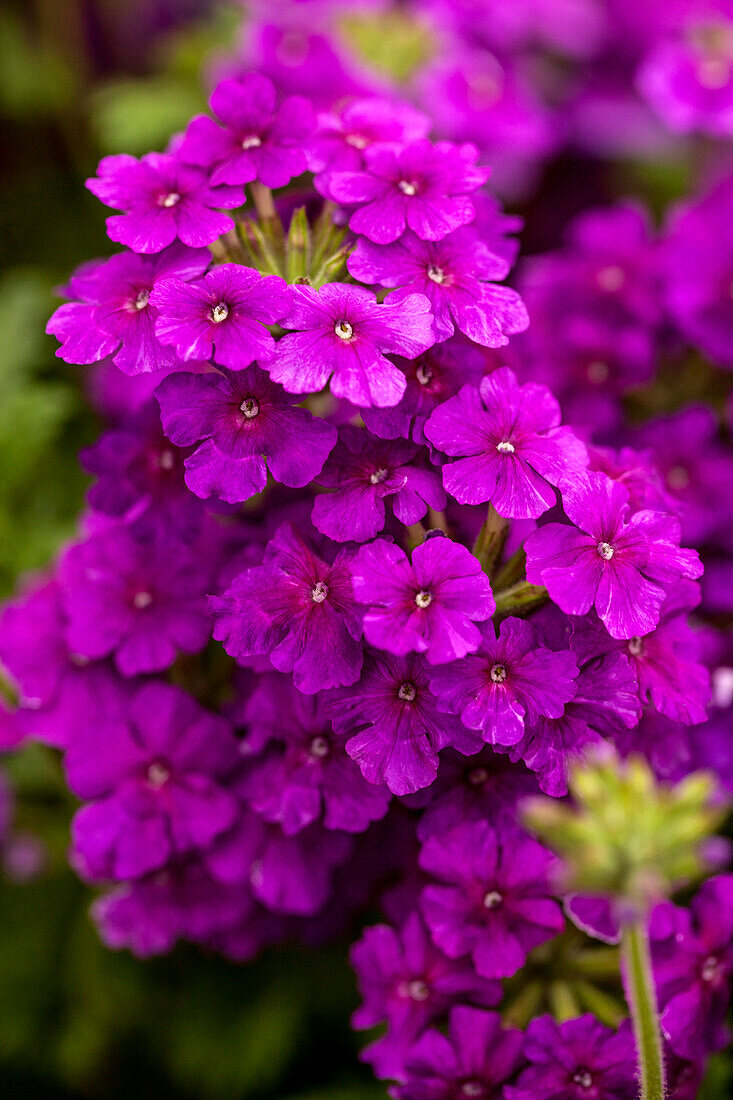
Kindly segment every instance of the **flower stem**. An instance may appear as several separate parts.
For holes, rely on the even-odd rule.
[[[625,925],[622,935],[621,948],[625,980],[626,994],[633,1022],[639,1064],[641,1089],[640,1100],[664,1100],[667,1094],[656,998],[645,917],[637,916]]]

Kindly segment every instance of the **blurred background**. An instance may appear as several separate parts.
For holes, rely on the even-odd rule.
[[[53,752],[36,745],[10,756],[0,770],[0,1093],[19,1100],[147,1098],[217,1100],[368,1100],[387,1095],[356,1058],[364,1038],[349,1031],[348,1020],[358,1001],[347,959],[348,938],[328,949],[271,951],[258,962],[240,967],[180,946],[165,959],[142,962],[102,947],[87,913],[92,896],[67,866],[68,822],[74,808]],[[43,333],[59,287],[78,263],[113,251],[104,231],[105,210],[82,186],[103,154],[157,150],[198,111],[205,109],[210,76],[241,40],[243,4],[207,0],[4,0],[0,13],[0,582],[0,599],[10,594],[24,574],[42,567],[73,532],[87,486],[76,455],[100,430],[83,388],[92,370],[68,366],[55,356],[56,342]],[[502,150],[515,153],[511,171],[496,180],[511,209],[526,218],[521,248],[528,254],[558,247],[563,227],[580,208],[634,193],[657,213],[684,192],[699,161],[695,150],[650,129],[637,149],[612,146],[618,135],[599,132],[592,115],[574,120],[594,141],[556,142],[544,117],[552,106],[555,70],[544,69],[541,82],[548,92],[544,106],[515,108],[505,95],[487,159],[508,165]],[[431,54],[429,35],[395,3],[367,18],[347,11],[339,32],[366,71],[405,79]],[[704,1095],[710,1100],[726,1096],[725,1064],[715,1062]],[[266,32],[250,51],[249,66],[269,47]],[[283,0],[262,1],[254,14],[276,14]]]

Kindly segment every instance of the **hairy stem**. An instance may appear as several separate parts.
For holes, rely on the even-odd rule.
[[[624,970],[626,994],[633,1022],[640,1073],[640,1100],[664,1100],[667,1095],[656,996],[652,971],[648,937],[645,917],[637,916],[625,925],[622,936],[621,949]]]

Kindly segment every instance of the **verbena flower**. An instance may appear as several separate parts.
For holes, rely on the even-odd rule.
[[[484,740],[492,744],[513,745],[522,739],[525,723],[534,723],[541,717],[559,718],[576,691],[577,663],[571,652],[555,652],[540,645],[537,633],[531,623],[515,618],[508,618],[502,622],[496,637],[493,625],[484,626],[477,651],[442,669],[435,669],[431,675],[431,688],[440,700],[440,708],[446,712],[458,714],[467,728],[480,731]]]
[[[199,444],[185,460],[185,481],[191,491],[203,499],[213,496],[231,504],[245,501],[265,488],[268,470],[276,481],[300,489],[318,475],[337,438],[337,429],[307,411],[296,407],[295,402],[256,365],[245,369],[206,374],[178,373],[165,379],[156,392],[165,433],[178,447]]]
[[[443,466],[443,479],[446,490],[462,504],[477,504],[490,501],[500,515],[510,518],[535,518],[552,506],[556,499],[555,489],[563,478],[583,468],[588,463],[585,448],[568,427],[560,427],[560,408],[546,387],[533,384],[520,386],[510,368],[501,368],[482,380],[479,389],[467,385],[432,413],[425,426],[425,435],[435,447],[458,460]]]
[[[316,133],[309,143],[307,151],[309,169],[316,173],[327,171],[357,171],[363,168],[365,150],[377,142],[409,143],[425,138],[431,127],[431,120],[427,115],[405,102],[375,96],[347,100],[343,105],[318,113]]]
[[[412,652],[425,653],[429,662],[435,664],[461,657],[477,648],[482,637],[475,622],[487,619],[493,614],[495,603],[488,578],[482,573],[480,564],[467,548],[445,537],[430,538],[413,550],[411,562],[400,547],[380,539],[362,548],[357,555],[352,566],[354,590],[357,600],[367,607],[364,617],[364,634],[369,643],[399,656]]]
[[[127,246],[137,253],[157,253],[178,239],[189,247],[198,248],[209,244],[234,227],[233,219],[220,211],[240,206],[245,202],[243,188],[221,185],[213,186],[203,170],[182,163],[178,157],[170,153],[149,153],[139,159],[125,154],[104,157],[98,167],[98,177],[87,180],[88,189],[106,205],[125,212],[108,217],[106,224],[110,239]]]
[[[176,152],[183,162],[200,166],[209,170],[211,185],[241,185],[257,180],[269,188],[283,187],[306,170],[305,145],[314,130],[315,120],[311,103],[302,96],[286,97],[278,107],[275,85],[263,74],[251,73],[236,80],[223,80],[216,86],[210,100],[211,109],[224,126],[219,125],[207,116],[199,115],[192,119]]]
[[[288,307],[290,299],[286,284],[276,276],[263,276],[256,270],[237,264],[222,264],[205,274],[203,279],[187,283],[177,278],[158,282],[150,298],[158,311],[155,334],[162,343],[175,347],[177,354],[184,360],[213,358],[218,364],[237,370],[246,367],[255,360],[271,358],[275,348],[275,341],[265,326],[274,323]]]
[[[553,898],[549,878],[555,859],[549,851],[509,821],[477,821],[458,825],[443,836],[431,836],[420,850],[419,865],[440,884],[424,886],[420,900],[421,910],[434,941],[451,958],[472,957],[478,973],[487,978],[508,977],[521,967],[531,949],[562,931],[564,924],[561,908]]]
[[[284,328],[297,331],[288,333],[279,341],[274,359],[265,365],[273,378],[293,393],[316,393],[330,381],[331,392],[360,406],[391,406],[397,404],[405,388],[405,377],[384,353],[390,353],[413,359],[434,344],[429,303],[424,295],[393,296],[380,304],[367,288],[333,282],[317,291],[307,286],[290,287],[291,301],[288,311],[282,310],[279,319]]]
[[[263,563],[239,574],[221,597],[213,597],[210,603],[215,617],[214,635],[231,655],[242,658],[266,654],[277,671],[292,672],[296,686],[307,693],[354,682],[359,678],[362,662],[361,626],[352,590],[349,557],[342,551],[331,564],[325,562],[285,523],[268,543]]]
[[[162,345],[155,333],[155,322],[159,312],[149,299],[158,280],[174,276],[183,281],[201,276],[208,266],[211,256],[207,249],[194,249],[175,243],[156,255],[148,257],[124,251],[104,261],[94,261],[78,269],[63,290],[64,296],[74,300],[56,309],[45,330],[58,338],[62,345],[55,353],[66,362],[84,364],[95,363],[110,355],[123,373],[133,375],[169,369],[179,361],[174,349]]]
[[[646,510],[631,513],[628,494],[623,485],[595,472],[563,484],[563,503],[566,513],[575,527],[553,523],[541,527],[526,540],[527,579],[533,583],[543,584],[559,607],[568,614],[585,614],[593,605],[612,637],[626,639],[647,634],[657,626],[665,593],[663,585],[672,583],[683,577],[695,579],[703,572],[696,551],[679,549],[680,523],[668,514]]]
[[[388,244],[396,240],[410,227],[422,240],[439,240],[455,229],[472,221],[475,211],[470,195],[486,181],[490,170],[477,166],[478,150],[470,144],[458,146],[448,142],[419,141],[402,147],[389,143],[374,145],[364,151],[364,169],[350,172],[330,172],[321,182],[328,198],[343,205],[357,207],[348,220],[351,230],[378,244]]]

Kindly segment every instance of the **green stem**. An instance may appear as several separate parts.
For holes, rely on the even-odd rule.
[[[499,515],[490,503],[485,522],[480,530],[473,547],[473,552],[480,562],[483,570],[487,575],[491,574],[502,552],[507,537],[509,526],[508,521]]]
[[[622,934],[621,949],[625,978],[626,994],[633,1022],[639,1064],[641,1085],[640,1100],[665,1100],[667,1094],[656,998],[646,924],[644,916],[638,916],[625,925]]]

